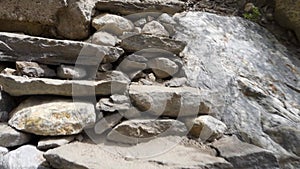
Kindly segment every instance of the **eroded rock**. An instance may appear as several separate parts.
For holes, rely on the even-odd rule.
[[[10,147],[19,146],[24,144],[30,141],[31,139],[31,135],[29,134],[18,131],[13,128],[9,126],[5,123],[0,123],[0,146],[5,147]]]

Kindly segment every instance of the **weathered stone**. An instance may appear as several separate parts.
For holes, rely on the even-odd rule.
[[[92,37],[92,43],[99,45],[108,46],[114,46],[120,42],[120,40],[116,37],[106,32],[105,32],[99,31],[101,32],[96,32]]]
[[[148,61],[148,59],[141,55],[133,54],[130,55],[125,58],[131,61],[141,62],[144,63]]]
[[[134,25],[140,27],[144,26],[147,22],[146,18],[142,18],[134,22]]]
[[[131,85],[129,89],[129,94],[132,101],[132,104],[142,111],[146,111],[152,114],[157,115],[161,115],[173,117],[182,116],[192,116],[196,117],[198,113],[202,114],[206,114],[210,113],[210,106],[208,101],[207,103],[205,99],[200,95],[205,93],[196,88],[186,87],[176,88],[172,88],[161,86]]]
[[[151,35],[141,34],[137,35],[131,36],[125,39],[123,39],[120,45],[124,50],[131,52],[136,52],[144,49],[153,48],[162,49],[167,51],[172,52],[175,54],[179,54],[184,48],[185,47],[185,43],[167,38],[159,37]]]
[[[124,31],[125,32],[128,32],[133,31],[134,27],[133,23],[129,20],[123,17],[117,15],[109,14],[103,14],[94,18],[92,22],[93,27],[99,31],[103,31],[111,33],[115,35],[122,35]]]
[[[125,121],[118,125],[108,134],[107,139],[108,139],[112,141],[130,144],[136,144],[142,142],[148,141],[155,138],[156,137],[160,137],[172,135],[180,135],[178,136],[184,135],[187,133],[187,129],[183,123],[176,120],[168,119],[149,119],[145,120],[137,119],[133,119],[135,120],[131,120]]]
[[[98,121],[96,123],[94,127],[94,130],[96,134],[101,134],[108,130],[109,129],[111,129],[117,124],[121,121],[122,117],[122,115],[118,113],[114,113],[116,114],[109,115],[104,117]]]
[[[176,22],[169,14],[165,13],[164,13],[160,15],[157,19],[159,22],[169,24],[176,24]]]
[[[128,74],[129,73],[133,72],[137,72],[137,71],[139,72],[145,70],[147,68],[147,64],[146,63],[142,63],[134,61],[129,60],[129,59],[126,58],[119,64],[118,69],[122,70],[122,72],[124,72]]]
[[[96,119],[94,107],[93,103],[88,103],[84,102],[74,101],[70,99],[61,99],[53,97],[30,97],[30,98],[21,103],[11,114],[11,117],[8,124],[17,129],[38,135],[52,136],[63,135],[68,135],[77,134],[81,132],[84,128],[94,124]]]
[[[5,147],[0,147],[0,158],[1,158],[10,151]],[[0,160],[0,164],[1,162],[3,160]]]
[[[31,62],[17,61],[16,63],[16,67],[18,72],[20,75],[24,75],[30,77],[54,77],[56,75],[55,71],[49,68],[45,65],[39,65],[39,64],[35,62]]]
[[[178,12],[183,10],[184,3],[178,0],[158,0],[160,1],[154,0],[130,0],[126,1],[118,0],[99,0],[96,4],[96,8],[101,11],[109,11],[113,13],[119,13],[125,15],[133,14],[143,12],[163,12],[171,14]]]
[[[168,30],[167,32],[163,25],[162,26],[159,22],[155,21],[152,21],[144,25],[143,30],[142,28],[142,33],[155,35],[158,36],[164,36],[169,37],[169,35]]]
[[[46,162],[46,161],[43,156],[43,152],[38,150],[35,146],[30,145],[26,145],[24,146],[18,148],[18,149],[11,151],[5,155],[3,156],[2,163],[0,160],[0,168],[7,169],[49,169],[50,167]]]
[[[188,119],[185,121],[185,125],[190,129],[189,134],[191,134],[193,137],[200,138],[200,140],[204,142],[207,141],[213,141],[222,137],[224,133],[227,129],[227,127],[224,123],[213,117],[208,115],[203,115],[205,116],[200,116],[196,118],[192,119]]]
[[[83,39],[87,38],[89,34],[90,23],[92,12],[93,7],[94,9],[95,1],[85,0],[73,0],[67,1],[63,0],[43,1],[31,1],[25,0],[21,2],[17,1],[5,1],[0,2],[1,9],[0,7],[0,24],[2,25],[0,29],[2,31],[6,31],[23,32],[27,34],[60,37],[71,39]]]
[[[179,69],[178,65],[174,62],[167,58],[154,58],[156,59],[149,60],[147,63],[148,67],[151,68],[155,75],[159,78],[166,78],[170,76],[172,76],[177,73]]]
[[[300,3],[299,1],[287,0],[275,0],[275,18],[278,23],[282,26],[287,28],[290,29],[294,30],[299,40],[300,40],[300,12],[299,7],[300,9]]]
[[[130,108],[130,104],[128,103],[122,103],[120,104],[114,103],[108,98],[103,98],[101,99],[100,99],[96,106],[97,109],[101,111],[112,112],[119,111],[117,112],[122,112],[128,110]]]
[[[0,146],[5,147],[12,147],[22,145],[30,141],[31,140],[31,136],[32,135],[21,132],[20,132],[9,126],[5,123],[0,123]]]
[[[127,88],[128,84],[130,81],[126,76],[119,72],[119,73],[115,71],[115,73],[110,73],[109,72],[101,74],[100,78],[95,81],[79,80],[62,80],[43,78],[30,78],[30,79],[23,77],[10,75],[6,75],[0,74],[0,83],[3,87],[3,90],[13,96],[32,95],[51,95],[74,96],[85,96],[97,94],[98,95],[108,95],[112,93],[123,93]],[[108,76],[107,74],[112,74]]]
[[[220,156],[224,158],[232,164],[234,168],[252,169],[254,167],[258,169],[279,169],[279,165],[277,160],[276,158],[271,152],[256,146],[240,141],[237,137],[233,136],[231,137],[226,137],[219,140],[213,143],[212,146],[216,148],[220,154]]]
[[[114,169],[122,169],[126,168],[135,169],[145,168],[150,169],[159,169],[166,168],[157,164],[141,162],[139,161],[127,161],[118,154],[113,154],[107,151],[106,152],[106,147],[92,144],[82,143],[76,142],[47,151],[44,156],[52,167],[59,169],[89,169],[112,168],[112,164]]]
[[[105,63],[107,64],[101,64],[98,69],[98,70],[103,72],[112,71],[113,67],[114,66],[110,63]]]
[[[294,155],[296,145],[293,139],[297,140],[295,136],[299,130],[299,107],[300,100],[299,96],[300,62],[295,58],[299,57],[276,40],[272,34],[262,27],[247,20],[237,17],[225,17],[207,13],[199,12],[184,12],[186,13],[177,14],[173,17],[177,24],[177,31],[174,39],[187,42],[187,47],[180,53],[185,61],[183,65],[188,81],[188,85],[210,91],[212,95],[207,95],[206,99],[210,101],[212,105],[216,110],[213,116],[219,118],[227,125],[229,133],[236,133],[242,140],[271,151],[278,157],[281,165],[299,168],[296,163],[289,162],[289,158]],[[260,90],[251,90],[252,96],[247,96],[238,81],[240,77],[247,79],[249,83],[243,83],[254,89],[262,89]],[[265,97],[252,97],[258,91],[264,91]],[[282,127],[291,129],[281,132],[275,132]],[[287,136],[293,140],[287,139]],[[278,133],[282,134],[274,136]]]
[[[9,33],[4,33],[3,31],[0,35],[0,50],[1,48],[0,57],[0,61],[30,61],[42,63],[47,64],[52,64],[56,65],[61,64],[76,64],[74,63],[85,65],[97,65],[101,63],[115,62],[123,53],[123,50],[119,48],[103,46],[82,42],[65,40],[56,40],[43,38],[24,35]]]
[[[110,100],[111,98],[112,102],[117,104],[130,103],[130,98],[128,96],[124,95],[121,95],[115,94],[111,96],[110,95]]]
[[[80,79],[84,78],[87,74],[86,70],[85,69],[78,66],[74,67],[76,66],[64,65],[60,65],[57,69],[57,75],[59,78],[66,79]]]
[[[18,75],[18,74],[17,70],[10,68],[6,68],[0,72],[2,73],[0,74],[11,75]]]
[[[166,82],[165,81],[165,86],[170,87],[180,87],[184,86],[187,82],[187,79],[184,77],[179,78],[175,77],[176,78],[173,78],[170,80]]]
[[[40,140],[39,141],[37,147],[38,149],[42,150],[46,150],[58,147],[69,143],[75,139],[75,136],[64,136],[62,137],[50,137],[44,138]]]
[[[8,115],[11,111],[14,107],[15,109],[16,104],[15,100],[8,94],[0,89],[0,122],[7,122],[8,120]]]

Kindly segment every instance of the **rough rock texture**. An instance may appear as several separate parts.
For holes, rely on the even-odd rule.
[[[182,2],[178,0],[129,0],[125,1],[119,0],[99,0],[96,4],[96,8],[101,11],[109,11],[113,13],[119,13],[125,15],[134,14],[142,12],[163,12],[171,14],[178,12],[183,10],[183,6],[184,6],[183,2]]]
[[[193,137],[200,138],[200,140],[204,142],[207,141],[213,141],[216,139],[221,138],[227,129],[227,127],[224,123],[213,117],[208,115],[203,115],[205,116],[200,116],[194,119],[187,119],[185,122],[186,126],[190,129],[189,134],[191,134]]]
[[[158,36],[164,36],[168,37],[169,35],[168,31],[165,29],[163,25],[162,25],[157,21],[152,21],[144,25],[143,30],[142,28],[142,33],[155,35]]]
[[[17,61],[16,63],[16,67],[17,71],[20,75],[24,75],[30,77],[55,77],[56,75],[55,71],[49,68],[48,66],[44,65],[39,65],[39,64],[35,62],[31,62]]]
[[[22,32],[33,35],[49,36],[58,37],[62,37],[70,39],[82,39],[87,38],[89,34],[90,22],[93,8],[95,4],[95,0],[68,0],[70,1],[62,0],[45,1],[33,0],[35,1],[27,0],[20,1],[16,0],[11,1],[9,0],[5,0],[0,2],[0,24],[1,25],[0,31],[11,31]]]
[[[8,115],[10,111],[14,108],[16,104],[14,99],[10,95],[5,92],[1,90],[0,91],[0,122],[7,122],[8,120]]]
[[[23,77],[11,75],[0,74],[0,83],[3,87],[4,91],[5,91],[11,95],[15,96],[30,95],[50,95],[73,96],[85,96],[98,94],[101,95],[108,95],[112,93],[123,93],[127,88],[129,80],[126,76],[121,73],[115,72],[113,77],[109,77],[101,76],[104,78],[95,81],[81,80],[63,80],[43,78],[30,78],[30,79]]]
[[[239,18],[231,17],[224,17],[206,13],[198,12],[188,12],[186,13],[177,14],[174,18],[178,23],[176,39],[186,41],[187,45],[181,54],[186,61],[183,67],[187,75],[189,85],[191,86],[209,90],[215,94],[208,98],[218,110],[215,115],[225,123],[229,128],[228,132],[236,134],[244,140],[250,143],[269,150],[273,152],[281,159],[295,151],[290,148],[284,148],[288,143],[291,148],[299,146],[293,140],[291,141],[283,135],[277,135],[277,128],[282,127],[289,128],[290,136],[297,135],[299,128],[300,118],[299,113],[300,101],[299,92],[300,86],[299,61],[297,61],[295,56],[291,53],[282,45],[267,31],[256,24]],[[249,83],[239,83],[241,78],[247,78]],[[275,134],[268,134],[273,131]]]
[[[138,35],[130,36],[130,37],[123,39],[120,45],[124,50],[131,52],[136,52],[144,49],[153,48],[162,49],[171,52],[175,54],[178,54],[184,49],[185,45],[183,42],[174,40],[168,38],[162,37],[153,36],[153,35],[140,34]]]
[[[114,46],[120,42],[120,41],[117,37],[110,34],[109,33],[100,31],[101,32],[96,32],[92,37],[92,43],[99,45],[108,46]]]
[[[104,63],[116,61],[123,53],[122,49],[118,48],[103,46],[82,42],[65,40],[56,40],[37,37],[30,36],[11,33],[0,32],[0,61],[33,61],[46,64],[53,64],[57,65],[62,63],[69,64],[75,64],[73,63],[88,65],[97,65],[102,62]]]
[[[278,23],[282,26],[287,28],[290,29],[294,30],[298,38],[299,41],[300,39],[300,1],[294,0],[275,0],[275,18]]]
[[[147,63],[148,65],[148,67],[152,69],[155,75],[159,78],[166,78],[170,76],[172,76],[178,72],[179,68],[179,67],[176,63],[171,60],[167,58],[156,58],[151,60]]]
[[[57,69],[57,77],[64,79],[80,79],[84,78],[87,74],[86,70],[85,69],[78,66],[74,67],[76,66],[63,65],[60,65]]]
[[[57,137],[49,137],[42,139],[40,139],[38,143],[37,148],[41,150],[46,150],[58,147],[69,143],[75,139],[75,136],[62,136]]]
[[[31,135],[26,133],[20,132],[9,126],[5,123],[0,123],[0,146],[5,147],[12,147],[22,145],[30,141],[31,139]]]
[[[279,169],[279,165],[277,160],[275,156],[270,152],[266,150],[256,146],[249,144],[243,142],[234,136],[230,137],[226,137],[221,139],[217,141],[212,144],[220,153],[220,156],[224,158],[231,163],[234,167],[234,168],[253,169],[251,168],[260,169]]]
[[[35,146],[29,145],[25,145],[4,155],[2,161],[0,158],[0,168],[7,169],[33,169],[49,169],[50,167],[46,162],[46,161],[43,156],[43,152],[38,150]]]
[[[176,88],[172,88],[160,86],[135,85],[134,85],[131,85],[129,89],[129,94],[132,101],[132,104],[142,111],[145,111],[154,115],[161,115],[173,117],[182,116],[192,116],[196,117],[199,114],[206,114],[210,113],[210,103],[206,102],[205,98],[206,94],[200,90],[196,88],[186,87]]]
[[[38,135],[54,136],[59,135],[66,135],[77,134],[81,132],[84,128],[92,125],[95,123],[96,117],[93,103],[89,103],[74,101],[74,103],[72,99],[61,99],[53,97],[30,97],[30,98],[21,103],[11,114],[11,117],[8,124],[17,129]]]
[[[160,137],[174,135],[184,135],[188,132],[185,126],[182,122],[170,119],[148,119],[144,120],[140,119],[136,119],[132,120],[125,121],[113,128],[113,129],[108,135],[107,137],[109,140],[122,143],[135,144],[142,142],[148,141],[157,137]]]

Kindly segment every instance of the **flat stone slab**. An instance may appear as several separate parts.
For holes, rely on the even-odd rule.
[[[101,11],[109,11],[115,13],[119,13],[123,15],[136,14],[136,13],[147,12],[157,12],[173,14],[177,12],[182,11],[184,6],[184,3],[178,0],[129,0],[125,1],[119,0],[99,0],[96,4],[96,8]]]
[[[109,95],[112,93],[120,93],[124,92],[127,88],[129,81],[126,76],[124,76],[120,73],[115,77],[105,80],[92,81],[84,80],[63,80],[43,78],[28,78],[20,76],[8,75],[0,74],[0,84],[6,92],[13,96],[32,95],[50,95],[73,96],[84,96],[96,94],[97,95]]]
[[[57,40],[37,37],[12,33],[8,33],[2,32],[0,35],[0,61],[33,61],[41,63],[54,65],[58,65],[62,63],[67,64],[71,64],[94,65],[100,63],[108,63],[116,61],[123,53],[122,49],[113,47],[103,46],[82,42],[67,40]]]
[[[0,123],[0,146],[5,147],[10,147],[19,146],[24,144],[30,141],[32,137],[31,136],[30,134],[21,132],[9,126],[5,123]]]

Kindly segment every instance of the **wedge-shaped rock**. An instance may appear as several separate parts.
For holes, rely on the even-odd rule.
[[[6,92],[13,96],[32,95],[50,95],[73,96],[77,96],[100,95],[108,95],[112,93],[123,93],[127,88],[129,81],[127,77],[120,72],[114,77],[109,77],[102,79],[94,81],[80,80],[63,80],[43,78],[28,78],[19,76],[9,75],[0,74],[0,84]]]
[[[182,116],[192,116],[196,117],[197,114],[206,114],[210,113],[210,109],[211,105],[200,95],[205,93],[196,88],[186,87],[173,88],[160,86],[135,85],[131,85],[129,90],[129,94],[132,101],[132,104],[142,111],[146,111],[155,115],[161,115],[173,117]]]
[[[110,140],[117,142],[132,144],[148,141],[157,137],[168,136],[173,135],[177,135],[181,136],[187,134],[187,130],[185,126],[182,122],[176,120],[168,119],[145,119],[147,120],[139,119],[135,119],[133,120],[129,120],[122,123],[117,126],[108,134],[107,138]]]
[[[21,103],[11,114],[11,117],[8,124],[19,130],[24,131],[38,135],[54,136],[59,135],[68,135],[77,134],[81,132],[84,128],[94,124],[96,119],[94,107],[95,106],[91,103],[75,101],[71,99],[63,99],[52,97],[30,97],[30,98]]]
[[[77,64],[88,65],[97,65],[102,62],[102,63],[113,62],[117,60],[123,52],[123,50],[119,48],[103,46],[82,42],[65,40],[57,40],[23,35],[11,33],[0,33],[0,61],[33,61],[46,64],[53,64],[55,65],[63,63],[68,64],[73,64],[77,62]]]
[[[220,152],[220,156],[224,158],[228,161],[236,168],[250,169],[254,168],[259,169],[279,169],[278,161],[272,152],[266,150],[251,144],[245,143],[241,141],[237,138],[237,137],[234,136],[230,137],[226,137],[219,140],[213,143],[213,147],[215,147]]]
[[[171,52],[175,54],[179,54],[185,47],[185,43],[180,41],[178,41],[163,37],[158,37],[153,35],[139,34],[137,35],[131,36],[122,40],[121,44],[120,44],[123,49],[130,52],[136,52],[145,49],[152,48],[156,48],[165,50]]]
[[[69,143],[75,139],[75,136],[58,136],[56,137],[48,137],[41,139],[38,143],[37,148],[41,150],[46,150],[58,147]]]
[[[31,139],[31,135],[26,133],[20,132],[9,126],[5,123],[0,123],[0,146],[5,147],[12,147],[21,145],[26,143],[30,141]]]
[[[138,13],[143,12],[159,12],[173,14],[175,13],[183,10],[184,3],[178,0],[129,0],[125,1],[119,0],[100,0],[96,3],[96,7],[98,10],[105,11],[109,11],[115,13],[119,13],[125,15]]]

